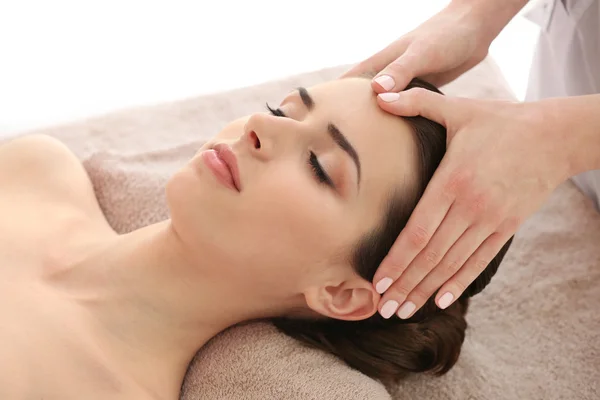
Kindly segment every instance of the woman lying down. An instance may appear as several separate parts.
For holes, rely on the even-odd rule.
[[[177,399],[186,370],[195,353],[218,332],[246,320],[271,319],[281,331],[301,341],[337,355],[349,365],[378,380],[399,379],[408,372],[445,373],[456,363],[465,334],[468,297],[478,293],[491,279],[509,245],[508,243],[460,299],[444,311],[437,308],[432,301],[408,320],[382,318],[377,311],[379,297],[370,279],[405,223],[444,154],[446,141],[444,127],[423,118],[400,119],[379,109],[368,78],[349,78],[292,91],[278,107],[231,122],[170,179],[165,189],[171,219],[122,235],[115,233],[104,218],[85,170],[75,156],[56,140],[43,136],[24,136],[0,146],[0,382],[0,399]],[[422,81],[413,81],[410,86],[437,90]]]

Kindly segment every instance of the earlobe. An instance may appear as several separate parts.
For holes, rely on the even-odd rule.
[[[311,309],[325,316],[336,319],[353,321],[362,320],[370,317],[376,313],[380,295],[376,292],[371,284],[363,279],[358,277],[351,280],[348,280],[336,285],[329,285],[311,288],[305,292],[306,302]]]

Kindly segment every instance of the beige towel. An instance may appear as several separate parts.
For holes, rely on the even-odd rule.
[[[600,232],[600,219],[588,201],[568,182],[554,194],[545,207],[522,227],[498,274],[487,289],[473,300],[468,319],[470,325],[460,361],[450,373],[441,378],[417,375],[387,391],[382,385],[351,369],[334,357],[319,351],[306,349],[265,323],[255,323],[230,329],[212,340],[198,353],[187,374],[182,395],[184,400],[207,399],[412,399],[598,399],[600,376],[600,322],[596,312],[600,303],[600,251],[596,248]],[[120,232],[125,232],[167,218],[163,187],[169,176],[195,152],[202,142],[234,118],[262,109],[265,101],[277,102],[287,92],[293,88],[336,78],[345,67],[337,67],[234,91],[151,107],[129,110],[65,126],[39,131],[60,138],[82,159],[92,179],[101,205],[110,223]],[[446,93],[483,98],[514,99],[493,62],[487,61],[445,89]]]

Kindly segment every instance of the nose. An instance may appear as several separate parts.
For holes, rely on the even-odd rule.
[[[244,127],[244,133],[242,140],[246,141],[252,155],[260,160],[265,161],[270,160],[287,147],[285,143],[289,141],[290,134],[294,129],[291,125],[292,121],[287,118],[272,116],[265,113],[256,113],[249,117]]]

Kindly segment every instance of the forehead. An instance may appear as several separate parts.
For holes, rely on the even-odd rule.
[[[313,113],[315,118],[335,124],[355,148],[361,160],[362,172],[361,187],[358,199],[362,202],[386,201],[393,190],[408,190],[416,176],[416,143],[412,129],[406,121],[399,117],[383,111],[377,104],[376,96],[371,87],[369,79],[359,78],[348,78],[328,82],[307,88],[314,101]]]

